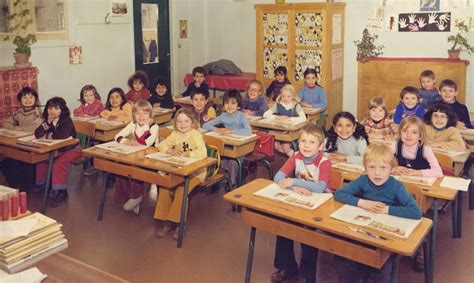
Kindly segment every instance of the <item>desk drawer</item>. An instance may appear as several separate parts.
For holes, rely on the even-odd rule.
[[[291,239],[297,242],[303,243],[345,258],[380,269],[390,257],[391,253],[385,250],[360,244],[353,241],[346,240],[342,238],[329,235],[294,224],[273,218],[247,209],[243,209],[242,214],[244,224],[264,231]]]
[[[254,142],[239,146],[231,145],[225,145],[224,147],[224,151],[223,156],[233,158],[237,158],[242,157],[254,151],[255,146],[255,142]]]
[[[103,171],[112,173],[118,175],[132,178],[138,180],[164,187],[169,188],[173,188],[183,183],[184,179],[183,177],[170,174],[166,173],[163,175],[159,173],[155,170],[149,170],[144,168],[132,166],[98,158],[94,158],[94,168]]]
[[[26,151],[20,149],[9,147],[4,146],[0,146],[0,153],[2,153],[5,157],[10,158],[28,163],[33,164],[48,160],[49,154],[49,153],[42,154]]]

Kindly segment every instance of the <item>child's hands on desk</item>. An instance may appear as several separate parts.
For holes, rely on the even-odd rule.
[[[460,130],[464,130],[467,129],[464,123],[460,121],[457,121],[456,126],[456,128]]]
[[[279,183],[280,187],[283,189],[285,189],[291,187],[293,183],[293,179],[291,178],[286,178],[282,180]]]
[[[124,143],[125,145],[132,146],[136,146],[140,145],[137,141],[133,140],[130,140],[126,139]]]
[[[293,187],[293,191],[301,195],[306,196],[311,196],[312,194],[312,192],[305,188],[301,187]]]
[[[301,105],[304,107],[312,108],[312,104],[305,102],[301,102]]]
[[[381,202],[368,200],[360,199],[357,204],[358,206],[359,207],[370,212],[377,213],[381,213],[388,214],[388,206],[385,204]]]
[[[394,175],[400,175],[417,176],[422,176],[422,172],[420,170],[416,170],[412,169],[402,166],[397,166],[393,168],[391,172]]]
[[[275,116],[275,120],[280,121],[288,121],[290,118],[291,117],[285,116]]]
[[[112,121],[116,121],[117,120],[117,116],[113,115],[110,115],[107,119],[107,120]]]
[[[225,135],[232,134],[232,129],[226,128],[214,128],[214,131],[222,135]]]
[[[347,162],[347,155],[342,153],[331,153],[328,155],[328,159],[333,162]]]
[[[253,116],[253,112],[251,110],[247,109],[243,109],[242,111],[244,111],[242,112],[248,116]]]

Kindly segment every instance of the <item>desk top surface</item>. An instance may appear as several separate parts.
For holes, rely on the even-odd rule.
[[[187,166],[179,166],[144,157],[147,155],[158,152],[157,148],[152,147],[130,154],[121,154],[94,147],[91,147],[83,150],[83,155],[86,157],[92,157],[104,159],[128,165],[141,167],[154,170],[167,172],[175,175],[184,176],[188,176],[204,168],[216,163],[216,159],[207,157],[207,158],[197,161]]]
[[[40,261],[36,266],[40,271],[48,276],[43,282],[73,282],[71,281],[80,282],[129,282],[124,279],[108,273],[99,269],[60,253],[58,253]]]
[[[67,146],[76,144],[80,141],[77,139],[70,139],[51,145],[44,145],[36,143],[30,142],[20,142],[23,144],[18,144],[18,138],[10,137],[0,136],[0,145],[2,145],[23,150],[28,151],[35,153],[44,154],[61,148]]]
[[[263,179],[257,179],[224,195],[224,199],[228,201],[242,206],[251,209],[293,221],[305,225],[316,228],[361,242],[369,245],[377,247],[396,253],[404,255],[411,255],[418,247],[420,243],[431,229],[432,223],[431,219],[423,218],[421,222],[407,239],[400,238],[366,227],[362,227],[365,229],[379,235],[382,233],[387,240],[378,239],[359,233],[351,231],[347,226],[357,226],[330,217],[331,214],[344,205],[332,199],[326,202],[315,210],[308,210],[269,199],[253,195],[253,193],[272,183],[272,181]]]
[[[304,127],[307,123],[308,122],[304,122],[294,125],[287,125],[283,124],[279,121],[275,120],[271,123],[262,122],[263,118],[259,119],[250,119],[249,122],[251,126],[263,128],[276,130],[283,131],[298,131]]]

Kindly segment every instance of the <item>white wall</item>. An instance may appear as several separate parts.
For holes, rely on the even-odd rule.
[[[39,67],[39,92],[40,98],[43,103],[49,98],[55,96],[60,96],[66,99],[68,106],[72,109],[78,106],[79,92],[84,84],[94,84],[105,101],[108,92],[112,87],[119,86],[125,90],[129,89],[126,84],[128,77],[134,72],[133,51],[133,37],[132,4],[129,0],[129,16],[122,18],[111,18],[112,24],[106,26],[104,19],[109,7],[108,1],[98,0],[69,0],[68,4],[70,39],[65,41],[40,41],[32,46],[32,55],[30,59],[34,66]],[[82,45],[83,53],[83,64],[71,66],[68,62],[68,47],[72,44]],[[0,47],[0,66],[13,65],[13,45],[1,42]]]

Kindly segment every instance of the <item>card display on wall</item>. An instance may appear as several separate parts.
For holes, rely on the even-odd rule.
[[[420,0],[420,11],[439,11],[440,9],[440,0]]]
[[[110,4],[110,11],[112,16],[116,16],[120,17],[121,16],[126,16],[128,13],[127,0],[109,0]]]
[[[321,72],[322,68],[322,51],[319,49],[314,50],[300,49],[296,49],[295,52],[295,63],[296,61],[295,70],[295,76],[294,80],[298,82],[304,80],[304,76],[303,74],[307,68],[314,68],[316,71],[316,79],[318,84],[321,84],[322,76]]]
[[[286,45],[288,42],[288,15],[286,14],[267,13],[263,15],[264,45]]]
[[[431,13],[403,13],[399,14],[398,27],[398,31],[401,32],[449,32],[451,24],[451,12],[433,12]]]
[[[78,45],[73,45],[69,46],[69,64],[82,64],[82,46]]]
[[[322,47],[322,25],[323,19],[321,13],[296,13],[295,18],[296,29],[295,38],[296,44],[299,46],[318,47]]]

